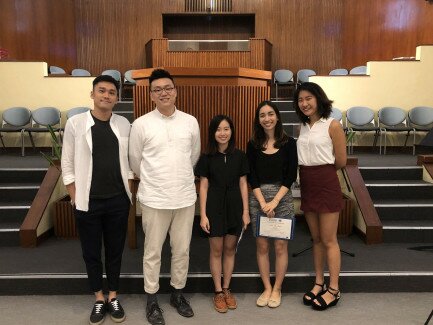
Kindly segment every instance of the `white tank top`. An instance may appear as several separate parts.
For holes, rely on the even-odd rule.
[[[297,145],[298,161],[299,165],[309,166],[313,166],[329,164],[335,164],[335,158],[332,140],[329,134],[329,127],[333,119],[331,116],[328,119],[322,118],[315,123],[311,128],[307,122],[306,125],[301,124],[300,134],[297,141]]]

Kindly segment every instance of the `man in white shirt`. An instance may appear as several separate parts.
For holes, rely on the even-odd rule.
[[[118,82],[110,76],[102,75],[94,79],[91,97],[94,102],[94,110],[73,116],[66,122],[62,153],[62,174],[64,183],[71,198],[71,203],[74,207],[74,212],[90,286],[96,301],[93,307],[90,318],[90,324],[100,324],[104,319],[107,310],[115,322],[121,322],[126,318],[122,307],[117,299],[121,263],[126,234],[128,217],[131,201],[130,181],[134,176],[129,167],[128,158],[128,144],[130,128],[130,123],[126,118],[112,113],[113,108],[117,101],[119,86]],[[101,257],[102,240],[105,248],[105,267],[109,292],[107,302],[102,291],[103,267]]]
[[[196,197],[193,168],[200,155],[200,134],[197,120],[192,116],[178,110],[175,105],[177,94],[173,79],[169,73],[162,69],[155,69],[149,79],[151,98],[156,105],[154,110],[137,119],[132,125],[129,148],[130,165],[135,174],[140,176],[140,182],[137,194],[142,210],[142,223],[145,236],[143,261],[144,289],[148,296],[146,311],[147,320],[152,324],[165,324],[162,311],[159,307],[156,295],[159,289],[159,280],[161,260],[161,251],[164,242],[169,232],[172,256],[171,261],[171,279],[170,283],[173,288],[173,292],[170,299],[170,304],[176,308],[179,314],[185,317],[193,317],[193,312],[188,302],[182,294],[182,290],[185,286],[187,277],[189,262],[189,250],[194,216]]]

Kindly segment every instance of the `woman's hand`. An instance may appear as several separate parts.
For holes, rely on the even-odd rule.
[[[202,216],[200,220],[200,226],[203,230],[204,231],[209,234],[210,234],[210,229],[209,218],[208,220],[207,216]]]
[[[243,213],[242,217],[243,225],[243,229],[245,230],[250,223],[250,217],[249,212],[248,210],[244,210]]]
[[[273,200],[267,203],[262,207],[262,211],[270,218],[272,218],[275,216],[275,212],[274,211],[278,204],[279,203],[275,200]]]

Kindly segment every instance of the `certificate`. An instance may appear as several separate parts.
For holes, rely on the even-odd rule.
[[[279,218],[269,218],[260,213],[257,218],[257,236],[267,237],[271,238],[289,240],[293,240],[294,236],[295,218],[293,217],[287,219]]]

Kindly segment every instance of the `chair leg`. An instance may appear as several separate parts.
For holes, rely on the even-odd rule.
[[[6,149],[3,139],[3,137],[1,133],[0,134],[0,138],[3,148]]]
[[[32,134],[30,131],[26,131],[28,132],[31,143],[34,150],[36,149]]]
[[[407,131],[406,137],[404,145],[405,148],[407,145],[408,138],[410,134],[410,131]]]
[[[416,132],[414,129],[413,133],[413,137],[414,135],[413,140],[413,155],[415,155],[415,149],[416,151],[415,147],[416,137]]]
[[[23,130],[25,129],[21,130],[21,147],[22,151],[21,152],[21,156],[24,157],[25,155],[24,139],[24,134],[25,130]]]
[[[373,147],[376,147],[377,143],[377,139],[379,134],[379,131],[375,131],[373,145]]]

